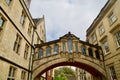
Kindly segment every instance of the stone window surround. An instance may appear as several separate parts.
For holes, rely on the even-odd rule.
[[[9,69],[8,78],[6,79],[15,80],[16,68],[12,66],[10,66]]]

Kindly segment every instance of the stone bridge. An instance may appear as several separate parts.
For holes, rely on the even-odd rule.
[[[74,35],[70,33],[69,33],[65,35],[56,40],[40,44],[36,44],[35,47],[35,51],[33,63],[33,74],[32,76],[33,80],[39,80],[40,75],[47,71],[47,70],[60,66],[65,66],[65,65],[69,66],[73,66],[81,68],[87,71],[96,77],[100,78],[97,80],[106,80],[106,74],[104,64],[103,54],[101,48],[99,46],[90,44],[87,42],[82,41],[77,37]]]

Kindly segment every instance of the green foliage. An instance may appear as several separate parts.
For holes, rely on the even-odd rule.
[[[64,73],[60,73],[59,75],[54,77],[54,80],[67,80],[67,78]]]
[[[55,69],[54,72],[55,73],[54,76],[54,80],[67,80],[67,76],[75,76],[75,71],[72,69],[68,67],[60,67],[62,68]]]

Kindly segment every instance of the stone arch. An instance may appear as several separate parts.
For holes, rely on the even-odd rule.
[[[40,75],[47,70],[51,69],[58,66],[63,66],[68,65],[78,67],[83,69],[89,72],[93,75],[97,77],[100,76],[104,77],[105,79],[106,74],[103,66],[102,68],[99,64],[95,63],[95,61],[92,62],[92,59],[88,58],[90,59],[86,59],[83,54],[80,59],[78,56],[78,58],[74,58],[74,60],[68,61],[67,57],[62,57],[58,54],[59,55],[52,56],[52,58],[50,57],[48,57],[52,59],[51,60],[47,58],[45,59],[47,60],[46,63],[44,58],[42,62],[41,60],[42,63],[44,61],[45,62],[40,65],[36,67],[34,67],[33,71],[34,75],[33,73],[33,78],[34,78]],[[40,62],[38,60],[35,64],[37,63],[37,66]],[[99,60],[98,63],[100,63]],[[72,59],[71,57],[70,59]]]

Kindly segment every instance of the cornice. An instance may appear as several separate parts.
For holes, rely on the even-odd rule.
[[[86,35],[87,37],[90,33],[90,32],[94,30],[94,29],[103,18],[110,9],[114,4],[117,0],[108,0],[108,1],[105,5],[101,10],[97,17],[95,18],[93,22],[87,30],[86,33],[87,31],[87,35]]]

